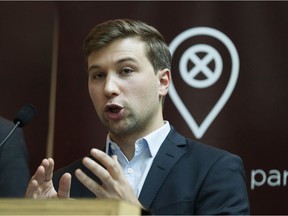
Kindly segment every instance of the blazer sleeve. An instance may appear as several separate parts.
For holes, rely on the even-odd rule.
[[[223,214],[242,215],[249,214],[250,211],[249,206],[249,202],[246,185],[246,180],[243,163],[241,159],[238,156],[230,154],[225,154],[216,161],[211,168],[202,184],[196,204],[197,214],[218,214],[225,215]]]

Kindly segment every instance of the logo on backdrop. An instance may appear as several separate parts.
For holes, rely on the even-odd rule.
[[[171,81],[171,85],[169,91],[169,95],[174,104],[188,125],[195,137],[198,139],[202,138],[208,128],[224,106],[228,100],[235,87],[238,78],[239,70],[239,58],[238,53],[232,41],[223,33],[215,29],[207,27],[198,27],[189,29],[181,33],[170,43],[169,47],[172,57],[178,47],[188,39],[198,36],[206,36],[211,37],[221,42],[227,49],[231,58],[231,72],[228,83],[219,99],[201,123],[197,124],[193,115],[187,108],[177,92],[172,80]],[[223,60],[216,48],[208,44],[194,44],[183,52],[179,62],[179,72],[182,79],[189,87],[200,89],[204,89],[213,85],[221,76],[223,69]],[[189,70],[187,65],[191,62],[193,63],[193,67]],[[200,58],[197,54],[204,53],[204,56]],[[204,79],[196,79],[201,74]],[[213,70],[209,65],[213,61]]]
[[[288,183],[288,170],[282,170],[274,169],[267,171],[269,170],[257,169],[252,169],[251,172],[250,189],[253,190],[257,188],[266,186],[267,187],[282,187],[280,186],[286,187]]]

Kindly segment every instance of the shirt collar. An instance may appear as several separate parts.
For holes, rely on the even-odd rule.
[[[135,144],[138,142],[143,142],[143,141],[147,143],[151,158],[152,157],[154,157],[157,153],[161,145],[164,141],[170,131],[170,124],[168,121],[164,121],[164,125],[160,128],[156,130],[142,138],[138,139],[135,143]],[[111,151],[110,144],[111,143],[113,142],[108,133],[106,141],[106,153],[109,155],[111,155]]]

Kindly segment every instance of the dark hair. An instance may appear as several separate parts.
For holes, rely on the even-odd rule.
[[[147,58],[151,63],[155,71],[155,73],[159,70],[166,68],[171,69],[171,54],[167,45],[164,38],[158,30],[151,26],[150,26],[143,22],[137,20],[123,19],[117,19],[108,21],[107,21],[98,25],[91,30],[84,41],[83,45],[83,49],[85,57],[86,65],[87,67],[87,60],[90,54],[94,51],[96,51],[106,46],[113,41],[120,38],[134,37],[138,38],[145,43],[146,53]]]

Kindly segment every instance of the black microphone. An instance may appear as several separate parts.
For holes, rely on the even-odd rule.
[[[1,141],[0,148],[3,147],[6,142],[14,132],[15,131],[17,127],[21,127],[20,128],[31,122],[33,118],[37,113],[37,111],[35,107],[31,104],[26,104],[19,110],[14,120],[14,123],[15,125],[10,132],[2,142]]]

